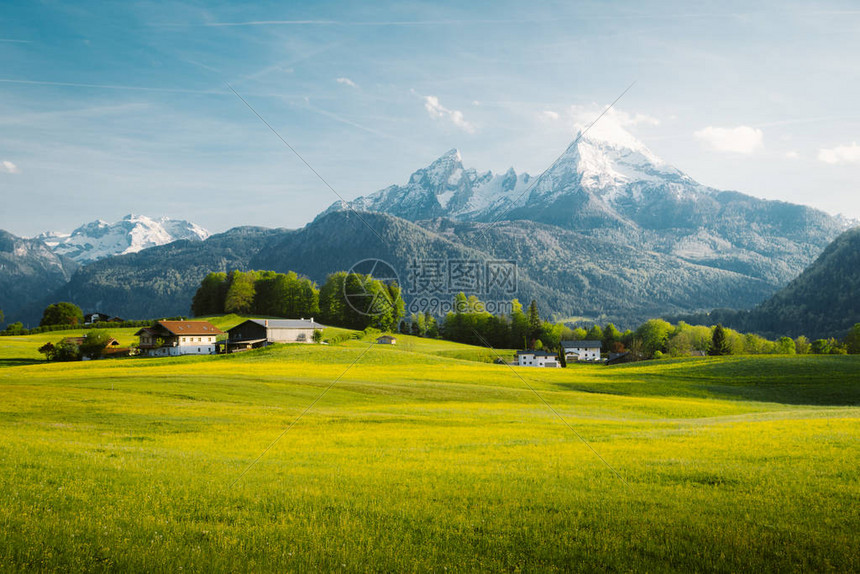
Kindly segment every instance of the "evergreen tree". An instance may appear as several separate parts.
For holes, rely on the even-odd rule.
[[[724,329],[721,324],[717,324],[713,330],[711,345],[709,351],[709,355],[716,356],[728,355],[731,354],[731,348]]]
[[[532,300],[529,306],[527,315],[528,319],[528,338],[530,344],[540,336],[542,324],[537,304],[535,300]]]

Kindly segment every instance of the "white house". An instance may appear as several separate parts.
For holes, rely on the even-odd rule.
[[[315,330],[321,330],[325,327],[311,319],[249,319],[228,330],[227,352],[233,352],[256,348],[275,343],[293,343],[300,342],[309,343],[313,341],[313,334]]]
[[[224,332],[207,321],[181,321],[159,321],[153,326],[140,329],[135,335],[140,337],[139,349],[143,355],[154,356],[203,355],[216,353],[216,337]]]
[[[566,362],[589,361],[593,362],[601,360],[601,350],[602,342],[594,340],[579,340],[577,341],[561,341],[561,345],[564,351]]]
[[[561,366],[556,355],[550,352],[539,350],[528,350],[524,351],[517,351],[517,365],[522,366],[544,367],[557,368]]]

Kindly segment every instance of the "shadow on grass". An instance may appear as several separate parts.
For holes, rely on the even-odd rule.
[[[734,357],[730,359],[703,361],[694,359],[675,363],[643,363],[608,369],[605,381],[590,383],[560,383],[561,388],[583,392],[629,396],[709,398],[817,406],[860,406],[860,356],[821,356],[817,357]]]
[[[41,364],[45,363],[45,361],[41,359],[12,358],[7,358],[5,359],[0,359],[0,368],[5,367],[22,366],[26,365]]]

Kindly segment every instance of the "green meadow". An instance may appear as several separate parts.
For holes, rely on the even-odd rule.
[[[398,346],[373,345],[371,337],[327,345],[285,345],[229,356],[152,359],[133,358],[75,363],[43,363],[36,348],[71,333],[0,338],[0,571],[131,571],[511,571],[850,572],[860,568],[860,356],[742,356],[665,360],[613,367],[523,368],[492,364],[493,351],[446,342],[399,336]],[[111,332],[124,344],[132,341],[133,329]]]

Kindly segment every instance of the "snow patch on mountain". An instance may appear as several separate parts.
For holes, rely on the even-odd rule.
[[[129,214],[119,221],[114,223],[98,220],[83,225],[69,234],[54,232],[47,232],[37,236],[56,253],[70,258],[79,263],[86,263],[121,254],[135,253],[147,248],[167,244],[181,239],[196,240],[204,240],[210,235],[207,230],[191,222],[164,217],[155,219],[140,215]]]

